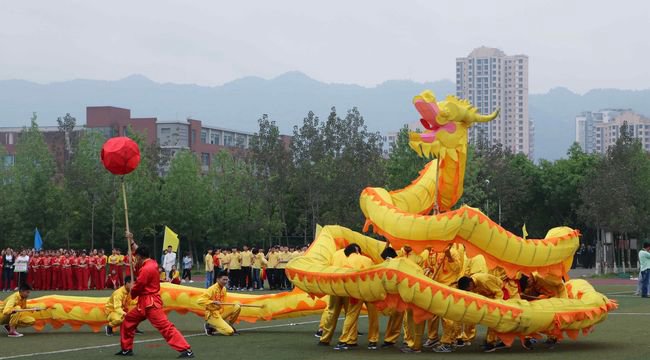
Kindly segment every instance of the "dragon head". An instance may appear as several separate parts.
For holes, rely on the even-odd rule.
[[[465,154],[467,143],[467,129],[477,122],[488,122],[498,117],[499,109],[489,115],[482,115],[466,100],[462,100],[450,95],[445,100],[437,102],[434,93],[428,89],[413,98],[413,102],[421,117],[421,123],[426,129],[424,133],[409,132],[409,145],[420,155],[428,158],[435,157],[439,158],[448,155],[457,160],[457,150]]]

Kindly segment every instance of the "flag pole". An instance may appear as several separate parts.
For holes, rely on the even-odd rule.
[[[124,205],[125,217],[126,233],[130,233],[129,223],[128,218],[128,209],[125,183],[124,178],[124,174],[121,178],[121,182]],[[132,248],[131,244],[131,240],[127,237],[127,243],[128,241],[127,247],[128,251],[129,267],[131,277],[134,278],[133,265]]]

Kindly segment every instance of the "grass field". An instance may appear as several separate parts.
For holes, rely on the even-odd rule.
[[[525,357],[529,359],[569,359],[573,360],[616,359],[650,359],[650,300],[632,296],[634,287],[630,285],[600,285],[598,290],[617,300],[620,306],[605,322],[596,327],[595,332],[586,337],[581,336],[577,341],[565,340],[554,349],[546,349],[542,344],[532,351],[525,351],[517,343],[513,348],[490,354],[481,353],[478,347],[485,333],[485,329],[479,329],[479,338],[476,344],[449,354],[435,354],[427,352],[414,355],[403,354],[396,348],[372,351],[366,349],[366,336],[360,336],[360,347],[342,353],[327,347],[316,346],[317,339],[313,335],[318,323],[318,317],[314,316],[250,324],[242,323],[237,327],[243,334],[237,337],[207,336],[202,335],[202,319],[194,315],[181,316],[175,313],[170,314],[170,318],[187,338],[198,358],[283,360],[298,359],[360,359],[370,357],[377,359],[395,359],[413,356],[417,357],[444,356],[454,358],[471,358],[511,359]],[[101,333],[95,334],[85,327],[77,333],[66,327],[58,330],[46,329],[42,332],[25,329],[23,338],[0,337],[0,359],[112,359],[115,352],[119,350],[119,336],[107,337]],[[135,354],[138,359],[174,359],[177,353],[170,349],[155,330],[147,323],[143,323],[140,328],[146,333],[136,338]],[[71,295],[107,296],[109,291],[101,292],[65,293]],[[360,329],[365,332],[367,319],[361,318]],[[45,295],[41,292],[33,292],[32,298]],[[1,293],[0,298],[6,297],[7,293]],[[383,328],[386,319],[381,319]]]

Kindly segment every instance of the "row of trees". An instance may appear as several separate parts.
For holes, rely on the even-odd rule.
[[[142,163],[136,171],[126,177],[131,226],[138,237],[158,248],[162,238],[162,228],[166,224],[182,235],[184,248],[196,252],[209,246],[250,245],[267,246],[272,243],[304,244],[312,239],[316,224],[339,224],[359,230],[365,222],[358,206],[358,196],[365,186],[384,186],[391,190],[407,186],[427,162],[409,149],[407,131],[402,129],[389,159],[382,158],[382,137],[367,130],[362,116],[355,107],[341,117],[333,107],[324,121],[310,111],[301,125],[294,127],[292,143],[288,146],[283,142],[276,124],[265,115],[259,121],[259,130],[246,154],[234,155],[225,151],[212,158],[208,169],[202,169],[196,156],[188,152],[179,152],[169,160],[169,168],[164,177],[159,176],[160,151],[154,146],[147,146],[140,135],[134,135],[142,150]],[[535,163],[522,154],[513,154],[498,146],[469,148],[464,195],[459,203],[478,207],[509,230],[519,234],[524,223],[531,237],[543,237],[550,227],[565,225],[581,229],[587,242],[593,242],[602,228],[615,233],[617,239],[642,238],[650,231],[650,158],[624,126],[619,140],[605,156],[584,153],[577,144],[572,145],[564,159]],[[63,168],[58,170],[34,116],[30,128],[25,129],[16,146],[15,164],[0,163],[0,222],[3,246],[30,246],[35,226],[41,230],[46,246],[86,248],[120,246],[124,227],[122,194],[118,190],[121,179],[104,171],[98,155],[105,138],[99,133],[88,131],[82,136],[73,137],[74,117],[60,118],[60,128],[66,140]]]

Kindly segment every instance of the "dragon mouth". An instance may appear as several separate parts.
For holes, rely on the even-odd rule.
[[[435,126],[431,126],[430,131],[420,134],[420,140],[427,143],[433,143],[436,139],[437,134],[441,131],[445,131],[450,134],[456,132],[456,124],[452,122],[446,124],[441,126],[436,124]]]

